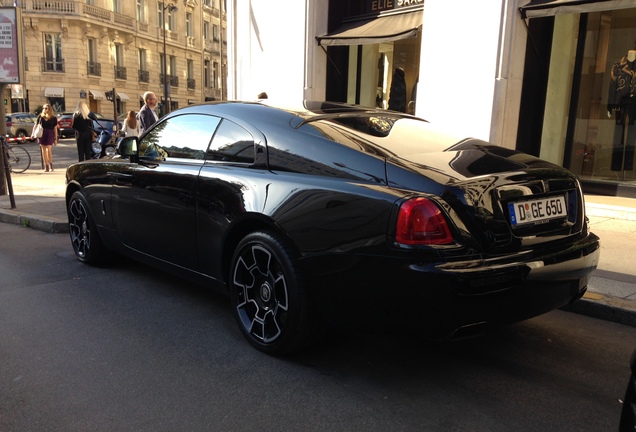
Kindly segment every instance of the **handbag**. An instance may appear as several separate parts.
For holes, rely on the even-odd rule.
[[[32,133],[32,137],[35,138],[41,138],[43,134],[43,128],[40,122],[38,122],[36,126],[34,128]]]

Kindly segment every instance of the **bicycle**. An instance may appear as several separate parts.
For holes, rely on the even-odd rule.
[[[12,146],[8,144],[6,137],[0,136],[0,141],[2,141],[2,145],[5,152],[5,159],[9,165],[10,169],[12,173],[22,173],[27,170],[30,166],[31,162],[31,156],[28,151],[24,148],[20,146]]]

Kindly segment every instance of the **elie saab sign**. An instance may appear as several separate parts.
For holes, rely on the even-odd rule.
[[[374,13],[392,10],[405,8],[413,6],[420,6],[424,4],[424,0],[368,0],[367,8],[370,9],[366,12]]]
[[[0,10],[0,84],[14,84],[20,82],[19,64],[18,35],[17,31],[16,8],[6,8],[2,7]]]

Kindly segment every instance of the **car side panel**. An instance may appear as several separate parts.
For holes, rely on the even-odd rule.
[[[202,169],[198,192],[198,209],[197,218],[199,249],[203,272],[216,278],[223,278],[223,263],[231,258],[220,256],[224,246],[236,232],[244,233],[264,226],[268,226],[291,239],[301,255],[349,252],[354,250],[370,252],[385,247],[387,225],[394,203],[401,195],[375,185],[290,173],[277,173],[249,168],[240,169],[235,167],[230,170],[218,165],[207,165]]]
[[[155,164],[140,164],[131,168],[128,172],[119,174],[114,183],[113,222],[121,243],[129,248],[160,260],[169,262],[190,269],[196,269],[198,265],[196,247],[195,202],[194,195],[196,182],[201,165],[201,161],[183,162],[162,161]]]

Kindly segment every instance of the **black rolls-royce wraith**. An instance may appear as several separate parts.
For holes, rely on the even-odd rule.
[[[124,137],[119,144],[120,157],[76,163],[68,168],[66,197],[72,245],[79,260],[99,263],[108,252],[117,252],[189,278],[228,294],[240,329],[251,344],[265,352],[279,355],[311,344],[326,322],[357,316],[436,336],[451,337],[479,333],[491,326],[525,319],[574,302],[584,294],[589,276],[599,261],[599,238],[588,230],[583,194],[577,178],[571,172],[541,159],[476,139],[459,139],[436,129],[422,119],[400,113],[329,103],[307,102],[297,109],[275,107],[263,102],[221,102],[189,106],[165,116],[140,137]]]

